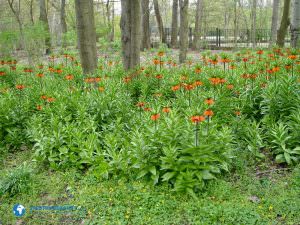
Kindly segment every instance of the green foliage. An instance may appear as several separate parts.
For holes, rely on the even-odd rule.
[[[32,178],[32,168],[30,167],[25,163],[24,164],[10,171],[6,174],[1,174],[0,187],[0,197],[7,194],[11,197],[20,193],[26,193],[30,187],[31,186]]]

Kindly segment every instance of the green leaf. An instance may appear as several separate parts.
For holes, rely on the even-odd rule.
[[[155,177],[156,173],[156,168],[157,167],[153,166],[149,168],[149,170]]]
[[[291,163],[291,158],[289,153],[285,152],[284,153],[284,157],[286,161],[290,166]]]
[[[162,176],[163,180],[161,181],[168,181],[175,176],[177,172],[168,172],[166,173]]]
[[[216,178],[212,173],[211,175],[210,171],[206,170],[201,171],[202,174],[202,178],[205,180],[216,179]]]
[[[148,172],[148,171],[144,169],[140,171],[137,176],[137,179],[139,179],[145,176]]]
[[[284,163],[285,161],[284,155],[282,154],[280,154],[276,156],[275,161],[278,163]]]

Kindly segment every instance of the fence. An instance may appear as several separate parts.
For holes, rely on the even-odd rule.
[[[200,48],[208,49],[235,48],[241,48],[254,47],[251,39],[251,33],[249,29],[240,29],[236,30],[232,29],[208,28],[200,30],[200,37],[199,44]],[[257,47],[265,48],[269,46],[270,36],[271,38],[271,29],[256,29],[255,42]],[[151,41],[153,46],[157,46],[160,42],[160,36],[157,28],[153,27],[151,30]],[[171,39],[171,28],[165,28],[166,44],[170,47]],[[194,32],[192,28],[189,28],[189,45],[191,48],[194,38]],[[285,41],[287,46],[290,42],[290,35],[288,31]],[[177,36],[178,41],[180,36]]]

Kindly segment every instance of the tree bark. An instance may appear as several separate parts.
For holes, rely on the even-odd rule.
[[[30,16],[31,22],[34,26],[34,22],[33,11],[33,0],[31,0],[30,3]]]
[[[95,72],[97,68],[97,59],[96,38],[95,23],[94,19],[93,0],[75,0],[76,22],[77,28],[77,32],[79,48],[81,62],[84,74],[91,74]]]
[[[277,45],[281,47],[284,47],[286,32],[287,34],[287,29],[290,24],[289,14],[290,12],[290,5],[291,1],[289,0],[285,0],[284,3],[283,15],[282,16],[280,27],[277,33]]]
[[[252,0],[252,4],[251,17],[251,37],[252,47],[255,48],[256,48],[256,14],[257,4],[257,0]]]
[[[65,47],[66,47],[66,42],[64,36],[67,32],[67,25],[66,21],[65,6],[66,2],[65,1],[67,0],[61,0],[60,16],[61,27],[62,37],[63,35],[62,42],[62,46]]]
[[[189,32],[188,23],[188,10],[189,0],[180,0],[180,46],[179,61],[180,63],[184,63],[186,59],[188,44],[188,30]]]
[[[234,0],[234,46],[237,47],[237,42],[238,30],[237,15],[237,0]]]
[[[175,48],[177,47],[178,31],[178,0],[173,0],[172,16],[172,20],[171,37],[171,45],[174,49]]]
[[[46,34],[45,42],[46,50],[46,54],[50,54],[51,52],[51,45],[50,32],[48,20],[47,15],[46,3],[45,0],[40,0],[40,15],[39,20],[43,23]]]
[[[203,6],[203,0],[198,0],[197,3],[196,12],[195,23],[194,38],[193,43],[193,47],[194,49],[198,49],[200,48],[200,44],[201,32],[201,22]]]
[[[271,36],[269,45],[270,47],[276,42],[276,38],[278,26],[279,12],[279,0],[273,0],[272,18],[271,32]]]
[[[299,45],[300,26],[300,0],[294,0],[293,5],[293,11],[291,23],[291,45],[294,49],[295,48],[299,47],[300,43]]]
[[[122,11],[121,16],[120,25],[122,36],[121,35],[122,47],[123,65],[125,70],[133,69],[139,66],[140,62],[140,51],[141,29],[141,6],[139,0],[122,0],[121,3]]]
[[[155,14],[158,26],[160,37],[160,39],[162,43],[166,43],[166,38],[164,30],[164,27],[162,19],[159,8],[158,0],[153,0]]]
[[[148,49],[150,49],[150,15],[149,4],[149,0],[142,0],[142,39],[141,50]]]

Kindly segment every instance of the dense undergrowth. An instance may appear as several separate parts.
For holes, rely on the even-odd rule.
[[[34,151],[34,160],[55,170],[64,171],[72,168],[84,173],[93,175],[96,179],[125,178],[145,179],[154,184],[169,183],[176,191],[188,193],[195,198],[197,192],[205,189],[210,180],[221,179],[227,171],[242,171],[248,165],[253,165],[269,156],[279,166],[296,166],[300,159],[300,84],[298,50],[275,49],[271,51],[245,51],[236,53],[213,55],[206,51],[199,59],[188,61],[186,65],[178,66],[167,52],[162,52],[147,61],[141,69],[124,74],[119,58],[100,59],[98,73],[88,77],[82,75],[80,66],[69,53],[49,58],[49,65],[37,65],[33,67],[19,65],[14,60],[2,59],[0,69],[0,123],[1,155],[18,151],[26,146]]]

